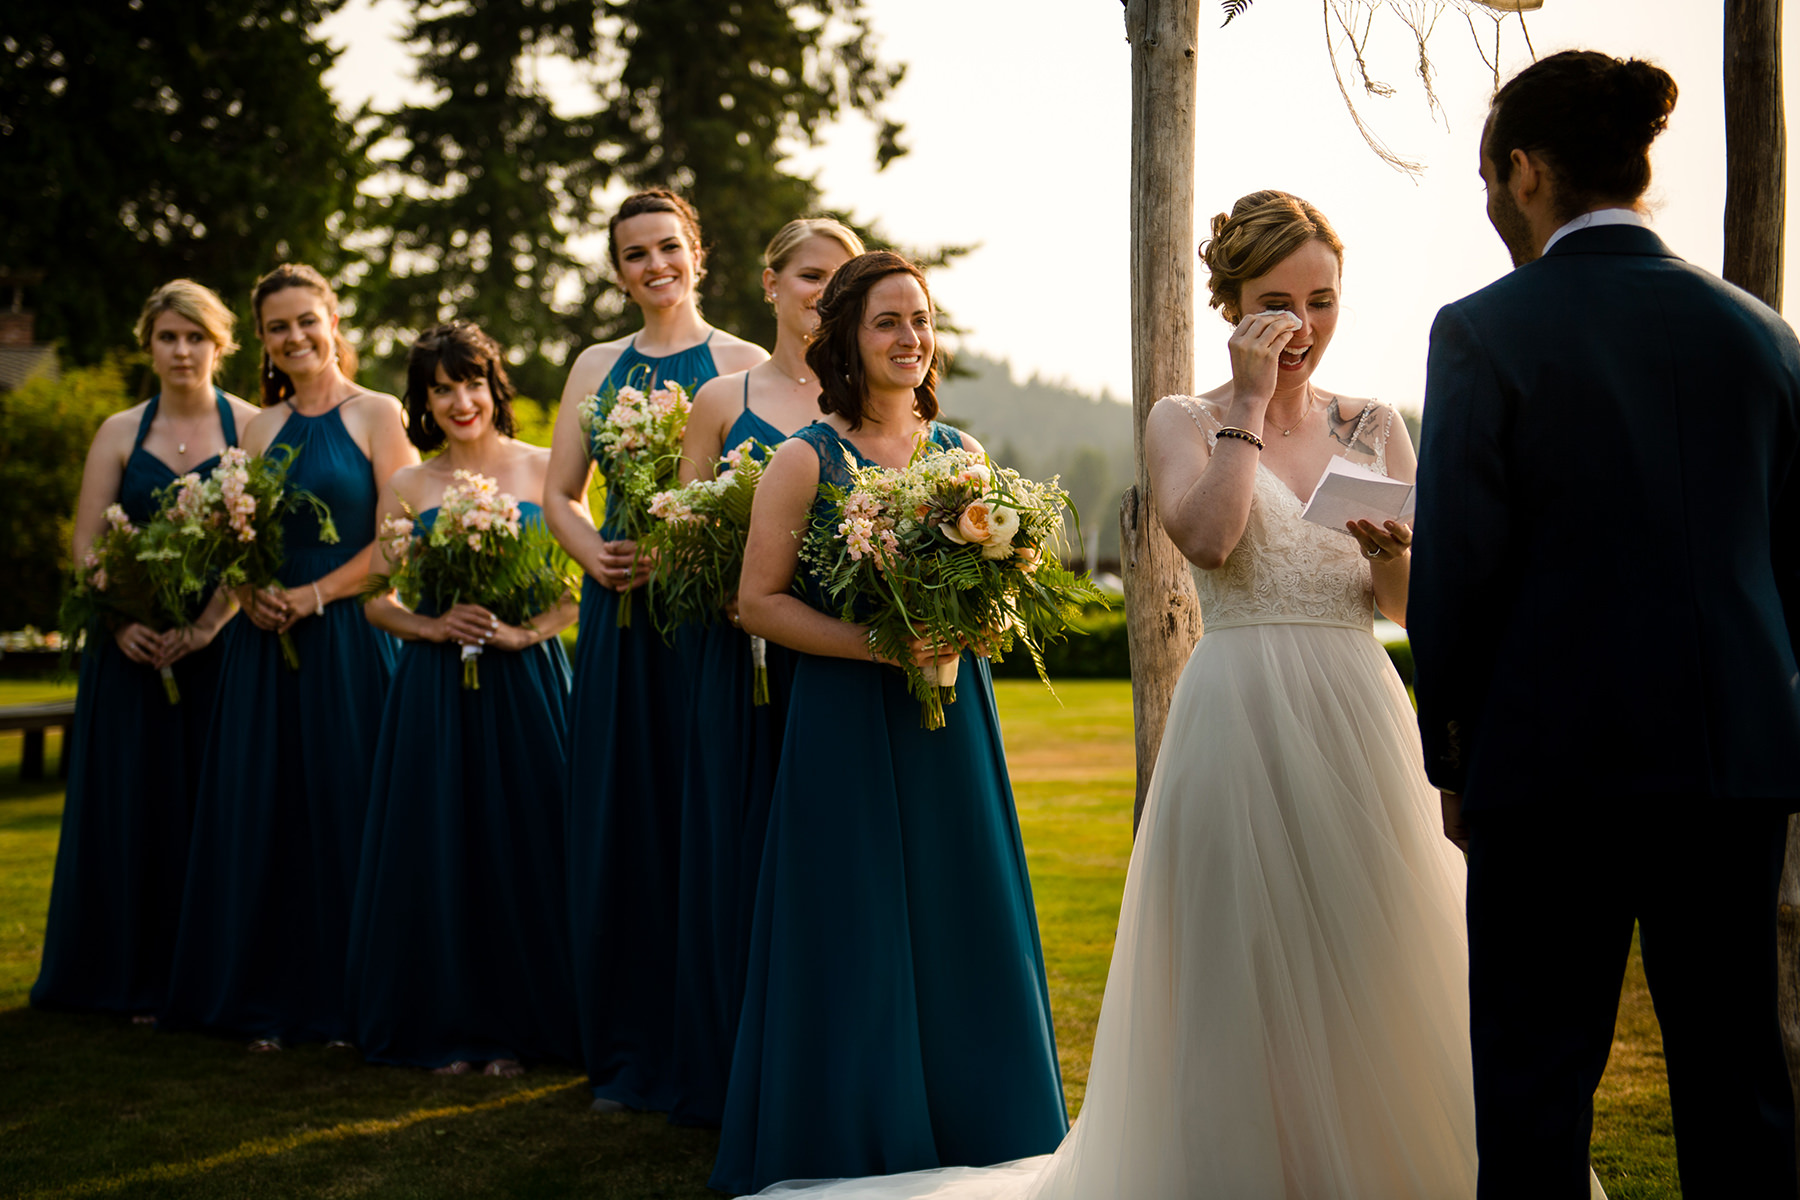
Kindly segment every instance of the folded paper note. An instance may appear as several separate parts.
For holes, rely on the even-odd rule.
[[[1322,474],[1302,514],[1304,520],[1342,531],[1350,520],[1366,519],[1378,526],[1388,520],[1410,523],[1414,515],[1415,486],[1382,475],[1367,467],[1350,463],[1340,457],[1333,457]]]

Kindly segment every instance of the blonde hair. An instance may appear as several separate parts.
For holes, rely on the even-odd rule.
[[[1212,237],[1200,245],[1200,257],[1209,269],[1210,306],[1219,309],[1226,320],[1234,324],[1242,319],[1242,289],[1246,282],[1265,275],[1309,241],[1321,241],[1333,251],[1342,270],[1344,246],[1323,214],[1304,200],[1279,190],[1263,190],[1244,196],[1235,203],[1229,216],[1221,212],[1211,220]]]
[[[822,237],[835,242],[853,258],[865,253],[866,249],[859,236],[852,230],[835,219],[825,217],[795,218],[785,224],[768,243],[762,258],[766,267],[779,274],[802,245],[812,237]]]
[[[156,320],[162,313],[173,312],[200,327],[217,348],[217,359],[223,359],[239,347],[233,335],[235,316],[219,296],[207,287],[189,279],[176,279],[157,288],[146,301],[136,324],[136,337],[141,348],[149,348]]]

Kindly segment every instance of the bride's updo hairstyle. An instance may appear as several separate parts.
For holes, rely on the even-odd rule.
[[[1321,241],[1332,250],[1342,271],[1344,246],[1323,214],[1304,200],[1279,190],[1263,190],[1244,196],[1235,203],[1230,214],[1218,213],[1211,221],[1212,236],[1200,246],[1199,255],[1209,270],[1210,307],[1219,309],[1225,320],[1234,325],[1242,319],[1242,289],[1248,281],[1265,275],[1309,241]]]
[[[918,281],[930,310],[932,306],[929,287],[920,269],[902,256],[887,250],[861,254],[841,266],[831,277],[816,306],[820,326],[806,352],[806,362],[820,383],[819,407],[823,413],[841,415],[853,431],[862,427],[866,400],[866,381],[858,337],[869,291],[883,279],[896,274],[908,274]],[[934,419],[940,409],[934,392],[939,378],[938,357],[935,349],[923,380],[914,390],[916,415],[927,421]]]
[[[1552,171],[1556,185],[1556,217],[1563,222],[1606,203],[1633,204],[1643,195],[1652,179],[1648,148],[1666,127],[1679,93],[1670,74],[1643,60],[1620,60],[1597,51],[1558,52],[1525,68],[1497,92],[1490,105],[1483,151],[1493,161],[1500,184],[1510,181],[1513,149],[1539,154]]]

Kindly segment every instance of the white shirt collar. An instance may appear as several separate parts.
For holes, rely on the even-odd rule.
[[[1644,228],[1650,228],[1648,219],[1641,213],[1632,208],[1603,208],[1582,214],[1556,230],[1546,242],[1541,254],[1547,254],[1556,243],[1569,234],[1586,228],[1613,225],[1632,225]]]

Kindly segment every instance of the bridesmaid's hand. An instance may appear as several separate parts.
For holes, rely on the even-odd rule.
[[[154,667],[161,649],[161,635],[140,623],[132,622],[118,628],[114,633],[115,641],[121,651],[129,661],[142,665]]]
[[[547,638],[533,629],[504,623],[497,623],[488,643],[495,649],[512,652],[523,651]]]
[[[1278,378],[1280,355],[1301,325],[1301,320],[1290,311],[1278,310],[1248,314],[1238,324],[1229,338],[1228,347],[1233,375],[1232,405],[1243,405],[1260,415],[1272,398]]]
[[[257,627],[267,632],[281,632],[289,621],[289,605],[284,592],[276,588],[262,589],[241,588],[236,590],[235,595],[242,610]]]
[[[206,647],[216,636],[219,627],[209,629],[199,624],[176,627],[160,635],[159,653],[153,665],[159,669],[170,666],[181,659]]]
[[[915,663],[922,670],[959,658],[962,651],[961,645],[938,643],[919,638],[909,639],[908,645]]]
[[[485,646],[494,640],[502,625],[491,612],[482,606],[470,604],[456,604],[433,622],[430,640],[437,642],[451,642],[461,645]]]
[[[303,618],[316,616],[323,612],[326,602],[316,583],[292,589],[284,589],[279,593],[287,614],[276,628],[276,632],[285,633]]]
[[[612,590],[624,592],[643,585],[648,579],[654,567],[654,560],[647,555],[640,557],[634,540],[604,541],[597,556],[597,568],[593,573],[595,579]]]

